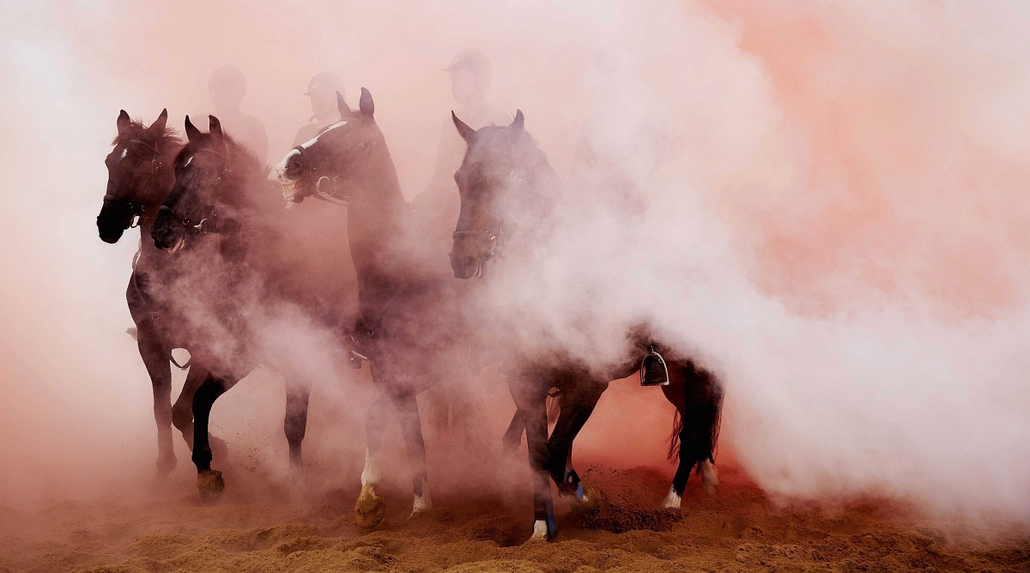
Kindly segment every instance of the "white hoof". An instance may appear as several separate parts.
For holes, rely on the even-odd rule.
[[[680,509],[682,500],[681,496],[676,493],[674,487],[671,486],[668,494],[663,503],[663,508]]]
[[[414,498],[412,513],[411,517],[413,518],[431,511],[432,507],[432,503],[428,491],[423,490],[423,495],[416,495]]]
[[[715,494],[719,484],[719,473],[714,464],[707,460],[700,463],[701,468],[703,488],[706,494],[711,495]]]
[[[545,520],[535,520],[533,528],[533,533],[529,540],[530,541],[549,541],[549,536],[547,524]]]

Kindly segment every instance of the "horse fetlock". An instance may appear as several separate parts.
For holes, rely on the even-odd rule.
[[[713,463],[708,460],[700,462],[700,467],[702,478],[703,488],[706,494],[711,495],[715,494],[718,488],[720,482],[719,477],[719,472]]]
[[[200,495],[202,501],[208,502],[217,500],[222,494],[225,488],[225,483],[221,472],[216,470],[203,470],[198,473],[197,484]]]
[[[162,452],[159,456],[156,463],[158,477],[166,477],[174,470],[177,465],[177,460],[173,452],[169,451],[167,452]]]
[[[370,529],[375,527],[381,523],[385,517],[386,507],[383,498],[376,493],[374,484],[363,484],[361,491],[355,505],[355,521],[358,526],[365,529]]]
[[[432,502],[429,493],[424,489],[421,495],[416,494],[414,497],[412,513],[410,518],[415,518],[429,513],[432,509]]]
[[[663,503],[663,508],[670,509],[677,509],[681,508],[682,498],[680,494],[675,491],[675,486],[671,486],[667,496]]]

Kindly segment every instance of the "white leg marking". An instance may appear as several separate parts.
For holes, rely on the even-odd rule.
[[[700,467],[701,465],[702,480],[705,493],[711,495],[715,493],[719,485],[719,473],[716,467],[710,461],[706,460],[701,462]]]
[[[529,541],[548,541],[548,530],[546,520],[535,520],[533,528],[533,533]]]
[[[423,482],[423,495],[415,495],[413,505],[412,516],[415,516],[419,514],[428,513],[432,508],[432,502],[427,488],[425,482]]]
[[[366,456],[365,465],[361,475],[361,480],[362,486],[370,486],[374,489],[378,484],[380,480],[378,457],[378,453],[374,455],[366,450]]]
[[[678,509],[681,507],[682,497],[676,493],[674,487],[670,485],[670,489],[668,494],[664,501],[663,506],[665,508],[669,508]]]

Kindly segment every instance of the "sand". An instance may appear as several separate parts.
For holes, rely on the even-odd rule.
[[[1004,529],[959,531],[934,522],[897,503],[872,498],[826,507],[774,503],[737,468],[723,468],[723,484],[716,496],[705,496],[696,482],[691,482],[681,511],[658,509],[668,487],[668,468],[614,469],[592,465],[581,472],[585,481],[600,492],[603,500],[591,510],[577,513],[558,503],[560,536],[552,543],[527,543],[532,514],[525,489],[437,497],[432,515],[409,522],[410,492],[389,483],[380,488],[389,507],[385,523],[372,532],[355,527],[351,513],[358,487],[291,494],[288,483],[253,478],[247,487],[239,487],[240,475],[226,474],[231,488],[217,504],[202,504],[192,487],[177,480],[130,501],[110,496],[92,501],[52,500],[31,511],[5,507],[0,534],[0,571],[57,571],[128,572],[203,571],[262,572],[283,571],[526,571],[569,572],[613,571],[1030,571],[1030,538]]]

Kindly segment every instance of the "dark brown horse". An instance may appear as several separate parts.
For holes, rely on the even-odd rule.
[[[385,509],[376,489],[380,479],[379,459],[383,434],[391,413],[398,416],[412,472],[414,497],[413,516],[431,508],[427,486],[426,453],[415,395],[465,366],[463,324],[455,283],[444,266],[427,258],[418,223],[403,197],[385,140],[374,118],[374,105],[371,94],[363,87],[358,111],[351,111],[338,93],[338,103],[343,120],[324,129],[318,136],[292,150],[275,169],[287,200],[296,203],[310,196],[347,205],[349,247],[357,273],[360,316],[354,335],[356,350],[369,358],[373,379],[382,392],[367,414],[367,452],[360,496],[355,508],[357,522],[366,528],[381,522]]]
[[[215,400],[261,363],[284,375],[288,392],[284,428],[289,444],[291,466],[301,464],[301,445],[306,427],[311,380],[282,346],[290,341],[275,338],[271,322],[284,315],[297,316],[333,331],[349,319],[344,317],[349,306],[345,298],[323,290],[304,275],[303,262],[290,258],[289,236],[279,225],[281,206],[269,199],[266,169],[247,149],[222,132],[218,119],[210,117],[210,133],[201,133],[186,117],[187,144],[174,158],[175,182],[158,212],[150,233],[156,248],[178,254],[169,259],[187,259],[193,263],[183,269],[174,293],[176,302],[182,309],[179,328],[188,335],[190,351],[209,371],[197,390],[191,406],[195,423],[193,459],[198,471],[198,484],[203,498],[217,496],[225,488],[220,472],[211,469],[212,451],[208,436],[210,411]]]
[[[516,352],[508,373],[509,387],[517,409],[504,441],[510,446],[517,446],[525,430],[534,478],[534,539],[551,539],[556,533],[549,479],[556,483],[560,493],[580,503],[588,501],[581,482],[569,465],[572,443],[611,380],[624,378],[638,371],[641,357],[656,345],[669,362],[669,385],[663,388],[666,397],[677,408],[678,416],[674,436],[679,438],[679,467],[664,505],[678,508],[691,469],[697,467],[708,491],[718,484],[713,462],[723,394],[719,380],[686,357],[651,340],[645,329],[626,334],[631,350],[627,358],[613,357],[611,365],[586,364],[562,352],[560,340],[547,355]],[[452,115],[457,130],[467,144],[467,153],[455,176],[462,204],[454,235],[451,264],[456,277],[465,279],[485,274],[487,263],[504,253],[515,260],[525,251],[545,248],[556,220],[555,207],[563,185],[543,154],[523,128],[523,115],[519,111],[511,126],[491,126],[475,131]],[[546,400],[552,387],[558,390],[561,413],[549,438],[547,434]]]
[[[140,354],[151,378],[154,396],[154,411],[158,432],[158,474],[166,476],[176,465],[171,433],[172,423],[179,429],[190,448],[194,440],[191,405],[194,393],[207,372],[195,360],[191,362],[184,386],[174,405],[171,401],[171,349],[187,347],[187,341],[179,330],[175,307],[163,294],[180,274],[182,261],[172,261],[156,249],[150,240],[140,241],[126,293],[129,310],[136,327],[136,337]],[[127,229],[138,227],[142,236],[148,236],[159,207],[171,189],[174,179],[171,163],[183,144],[167,125],[167,109],[148,128],[134,120],[122,109],[117,119],[117,133],[112,150],[105,160],[109,175],[103,206],[97,218],[99,237],[107,243],[116,243]]]

